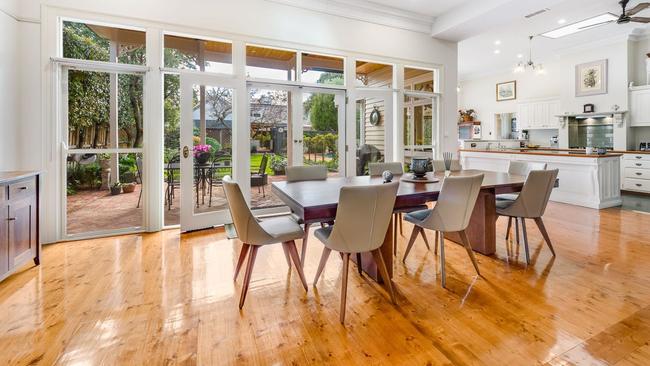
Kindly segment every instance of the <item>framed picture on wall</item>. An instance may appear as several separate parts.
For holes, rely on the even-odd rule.
[[[496,101],[501,101],[516,100],[516,81],[507,81],[509,82],[497,83],[496,86]]]
[[[576,65],[575,74],[575,93],[576,97],[588,96],[608,93],[607,92],[608,72],[608,60],[604,59],[587,63]]]

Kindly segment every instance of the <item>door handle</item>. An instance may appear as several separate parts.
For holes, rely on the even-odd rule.
[[[188,146],[184,146],[183,151],[183,156],[184,158],[188,158],[189,156],[189,148]]]

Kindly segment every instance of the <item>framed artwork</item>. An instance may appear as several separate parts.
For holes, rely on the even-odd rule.
[[[516,100],[516,81],[509,81],[505,82],[496,84],[496,101],[501,101]]]
[[[591,62],[577,65],[575,72],[575,93],[576,97],[588,96],[608,93],[607,92],[608,72],[608,59]]]

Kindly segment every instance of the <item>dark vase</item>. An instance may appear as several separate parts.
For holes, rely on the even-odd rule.
[[[410,169],[417,178],[421,178],[425,176],[427,171],[428,163],[428,158],[413,158],[410,167]]]
[[[206,164],[210,158],[210,153],[208,152],[203,152],[199,154],[198,154],[195,158],[197,164]]]

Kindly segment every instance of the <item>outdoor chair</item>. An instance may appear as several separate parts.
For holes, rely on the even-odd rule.
[[[180,171],[180,155],[173,156],[168,162],[166,169],[166,181],[167,185],[165,199],[165,204],[167,204],[169,210],[171,210],[173,198],[175,198],[175,191],[178,187],[180,190],[180,174],[176,177],[175,173]]]
[[[251,172],[251,187],[258,187],[258,194],[260,190],[264,198],[265,196],[265,187],[268,183],[268,176],[266,172],[268,161],[268,156],[265,152],[261,159],[259,170],[255,173]]]
[[[138,156],[136,158],[136,167],[137,171],[136,178],[136,183],[140,184],[140,189],[137,207],[138,208],[140,207],[143,191],[143,181],[142,177],[143,165],[142,157]]]

